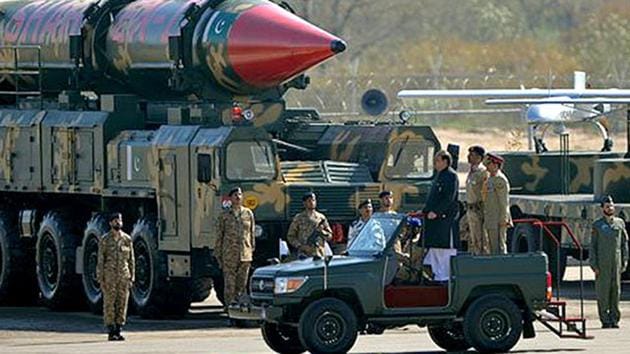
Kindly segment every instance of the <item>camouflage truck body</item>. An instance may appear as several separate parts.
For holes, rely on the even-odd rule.
[[[620,153],[606,152],[570,152],[566,153],[552,152],[539,154],[532,152],[507,152],[502,155],[506,159],[504,170],[511,183],[511,192],[510,199],[512,216],[516,219],[536,218],[540,220],[563,221],[569,225],[585,252],[581,255],[573,241],[566,231],[560,228],[552,228],[554,235],[561,241],[560,260],[559,264],[564,267],[567,255],[584,259],[588,258],[592,223],[601,216],[600,199],[607,194],[613,196],[619,216],[626,220],[630,220],[630,161]],[[555,266],[555,258],[552,254],[558,253],[547,237],[543,236],[543,246],[539,240],[540,229],[517,224],[509,239],[509,249],[513,252],[521,252],[543,247],[550,255],[550,263]]]

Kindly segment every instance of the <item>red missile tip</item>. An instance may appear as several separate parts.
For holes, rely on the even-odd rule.
[[[266,4],[256,6],[240,15],[232,27],[228,39],[228,55],[230,63],[235,72],[245,83],[258,88],[266,88],[273,87],[285,82],[346,49],[346,42],[294,15],[276,5]]]

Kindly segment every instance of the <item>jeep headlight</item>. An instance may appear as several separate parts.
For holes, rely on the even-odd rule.
[[[255,239],[261,237],[263,234],[263,230],[262,226],[258,225],[255,225],[254,232]]]
[[[274,291],[275,294],[282,294],[291,293],[297,291],[308,279],[307,275],[302,277],[281,277],[275,278],[275,282]]]

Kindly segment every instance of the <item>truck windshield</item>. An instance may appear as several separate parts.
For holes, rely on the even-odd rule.
[[[407,138],[403,138],[394,142],[391,146],[386,159],[385,176],[390,179],[420,179],[431,178],[433,174],[433,156],[435,152],[435,146],[431,141],[423,140],[415,138],[411,139]]]
[[[226,177],[230,180],[234,181],[251,180],[265,180],[274,179],[276,172],[276,162],[270,142],[266,141],[238,141],[230,143],[227,147],[226,160]]]
[[[369,254],[371,255],[383,252],[387,243],[398,227],[404,215],[392,214],[382,214],[380,215],[374,215],[366,224],[362,229],[360,233],[356,236],[348,247],[348,254],[352,256]]]

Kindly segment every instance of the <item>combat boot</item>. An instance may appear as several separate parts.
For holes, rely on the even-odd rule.
[[[116,325],[115,328],[115,333],[116,339],[114,340],[120,341],[124,341],[125,339],[125,338],[121,333],[122,325]]]
[[[108,341],[113,341],[117,340],[116,333],[115,335],[116,331],[115,326],[110,325],[109,327],[108,325]]]

